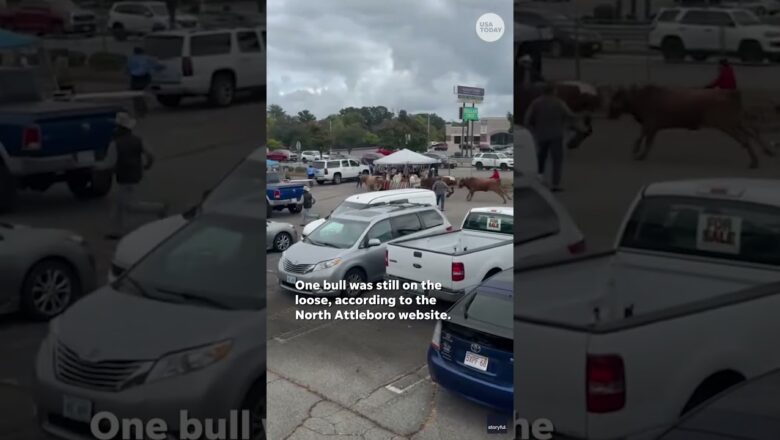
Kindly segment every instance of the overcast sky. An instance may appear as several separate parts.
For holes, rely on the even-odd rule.
[[[455,84],[485,88],[485,100],[479,107],[480,116],[505,116],[512,108],[513,0],[268,0],[267,13],[268,37],[268,104],[280,104],[290,115],[307,108],[320,119],[344,107],[384,105],[395,112],[404,109],[411,113],[434,112],[449,121],[457,118],[459,110],[452,88]],[[506,29],[500,40],[490,43],[482,41],[476,34],[477,18],[488,12],[496,13],[503,19]]]

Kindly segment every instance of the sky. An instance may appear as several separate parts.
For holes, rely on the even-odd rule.
[[[513,0],[267,0],[268,48],[268,104],[280,104],[289,115],[308,108],[319,120],[347,106],[384,106],[397,113],[401,108],[410,113],[434,112],[448,121],[457,119],[459,105],[453,91],[455,84],[485,88],[485,102],[478,104],[480,116],[505,116],[513,107]],[[505,24],[505,32],[497,42],[485,42],[478,37],[476,30],[477,20],[483,13],[499,14]]]

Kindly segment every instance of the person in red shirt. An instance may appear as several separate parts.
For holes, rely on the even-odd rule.
[[[500,175],[497,169],[494,169],[492,174],[490,177],[490,179],[500,180]]]
[[[734,71],[728,60],[724,58],[720,60],[718,74],[715,80],[709,84],[706,88],[711,88],[727,90],[736,90],[737,88],[736,79]]]

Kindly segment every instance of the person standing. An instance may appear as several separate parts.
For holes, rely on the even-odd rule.
[[[444,205],[447,193],[449,192],[449,188],[447,184],[443,180],[441,177],[436,177],[435,183],[431,186],[436,196],[436,201],[438,206],[441,211],[444,211]]]
[[[312,182],[315,178],[315,170],[311,163],[309,163],[306,170],[307,178],[308,179]]]
[[[531,102],[526,112],[524,124],[532,133],[537,144],[538,171],[540,175],[544,175],[548,155],[552,155],[552,191],[557,192],[562,191],[561,184],[564,149],[564,138],[567,131],[576,121],[576,116],[570,109],[567,104],[555,95],[555,87],[548,83],[543,86],[543,94]]]
[[[118,113],[115,121],[116,129],[113,142],[109,147],[106,162],[114,165],[115,176],[118,187],[113,202],[111,213],[111,231],[105,238],[112,240],[118,239],[124,234],[127,213],[134,212],[155,214],[160,218],[164,218],[167,214],[167,204],[161,203],[136,201],[137,186],[142,182],[144,172],[152,167],[154,163],[154,156],[139,137],[134,134],[135,120],[126,113]]]
[[[153,61],[150,57],[145,54],[143,48],[136,47],[131,55],[127,58],[127,72],[129,76],[130,82],[129,86],[131,91],[145,91],[151,82],[151,78],[152,72],[158,68],[157,63]],[[144,97],[138,97],[133,99],[135,110],[139,116],[144,116],[147,111],[146,101]]]
[[[304,186],[303,201],[302,218],[302,222],[299,226],[305,226],[311,209],[316,202],[312,194],[309,186]]]
[[[737,88],[736,76],[732,67],[727,58],[724,58],[719,61],[718,75],[713,81],[706,86],[706,88],[712,88],[726,90],[736,90]]]

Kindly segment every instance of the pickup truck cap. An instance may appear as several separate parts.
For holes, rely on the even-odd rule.
[[[485,213],[495,213],[504,215],[513,216],[513,208],[503,207],[481,207],[479,208],[473,208],[468,212]]]
[[[404,203],[402,204],[374,205],[359,209],[351,210],[334,215],[330,218],[338,219],[339,218],[349,220],[366,221],[380,215],[401,211],[415,212],[424,209],[431,209],[432,205],[412,203]]]
[[[741,178],[722,178],[718,179],[701,179],[661,182],[648,185],[643,193],[643,197],[662,196],[704,197],[728,200],[733,200],[737,199],[744,202],[750,202],[780,207],[780,180]]]

